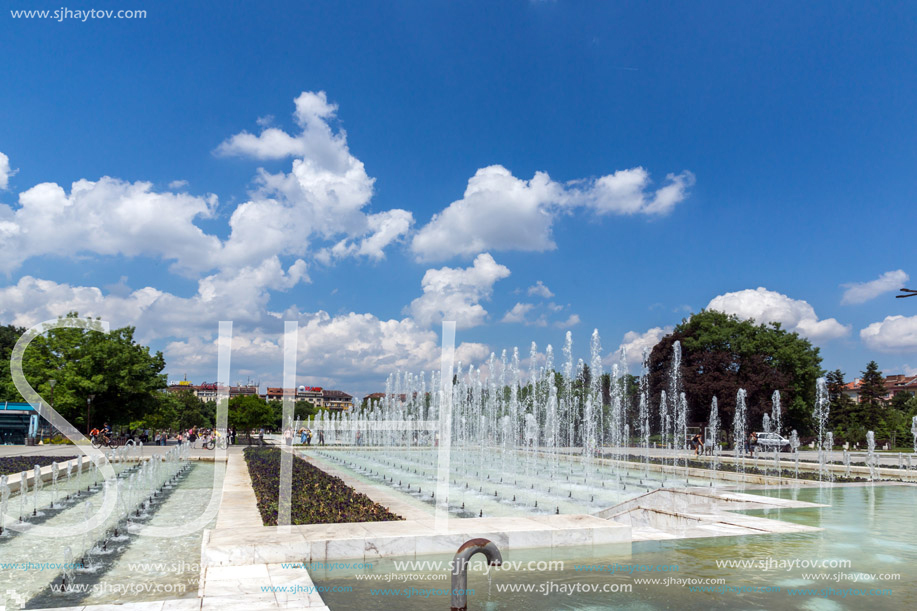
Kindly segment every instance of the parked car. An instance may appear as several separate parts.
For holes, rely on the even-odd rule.
[[[788,440],[777,433],[771,433],[757,432],[757,445],[760,450],[765,451],[769,451],[776,448],[779,451],[790,451],[790,444]]]

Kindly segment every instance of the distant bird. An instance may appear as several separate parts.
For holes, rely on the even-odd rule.
[[[902,288],[899,290],[906,294],[904,294],[896,295],[896,298],[902,298],[911,297],[917,295],[917,290],[905,288]]]

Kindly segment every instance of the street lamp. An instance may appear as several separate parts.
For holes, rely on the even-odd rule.
[[[87,398],[87,432],[91,431],[91,403],[95,396],[94,394],[89,394]]]

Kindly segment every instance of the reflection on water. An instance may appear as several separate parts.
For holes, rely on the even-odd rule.
[[[608,609],[897,609],[914,608],[917,591],[910,568],[917,563],[917,522],[912,518],[917,502],[917,486],[869,486],[760,491],[764,494],[832,505],[825,508],[768,510],[767,517],[823,528],[818,532],[635,543],[629,551],[615,548],[535,550],[503,554],[506,561],[564,559],[563,571],[494,571],[490,579],[480,571],[469,572],[469,586],[476,594],[469,596],[469,609],[505,610]],[[404,611],[448,608],[448,596],[388,596],[371,593],[371,589],[447,589],[450,582],[428,576],[442,576],[447,570],[397,568],[394,560],[374,561],[372,569],[361,571],[382,578],[374,581],[356,580],[355,572],[341,569],[311,572],[318,586],[352,586],[352,593],[323,593],[326,603],[334,610],[392,609]],[[635,570],[631,573],[575,570],[574,565],[615,565],[631,566],[677,565],[677,570],[662,573]],[[723,579],[721,590],[728,586],[732,591],[692,591],[685,585],[664,585],[664,578],[687,580]],[[564,590],[606,587],[632,586],[632,592],[566,594]],[[854,595],[853,588],[863,592],[875,589],[891,589],[890,595]],[[506,593],[499,590],[511,585],[530,588],[529,592]],[[793,588],[812,589],[816,594],[791,595]],[[900,580],[874,579],[870,576],[900,574]],[[418,559],[450,561],[452,556],[423,556]],[[405,580],[407,572],[428,577]],[[637,583],[644,579],[659,579],[660,583]],[[772,589],[752,593],[751,588]]]

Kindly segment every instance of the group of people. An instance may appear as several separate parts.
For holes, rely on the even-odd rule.
[[[108,422],[104,422],[102,429],[97,428],[93,428],[90,432],[90,436],[93,438],[101,437],[107,443],[111,442],[113,433],[111,427]]]
[[[755,431],[749,433],[747,437],[744,441],[744,450],[746,454],[754,454],[758,444],[758,435]],[[702,435],[699,432],[690,439],[690,446],[694,451],[696,456],[703,454],[704,448],[704,443]]]
[[[300,443],[304,445],[310,445],[313,438],[313,434],[311,430],[307,428],[303,428],[299,430],[300,438]],[[317,441],[318,445],[325,446],[325,436],[323,430],[319,429],[317,432]]]
[[[179,443],[188,442],[194,447],[199,440],[205,444],[212,439],[218,440],[222,434],[214,429],[193,427],[174,434],[174,439]],[[90,432],[91,437],[104,439],[106,443],[111,443],[113,436],[112,428],[107,421],[101,428],[93,428]],[[167,446],[169,439],[173,437],[168,431],[162,430],[152,435],[152,440],[156,445]],[[226,433],[231,444],[236,444],[236,429],[230,428]],[[129,437],[143,440],[137,431],[132,431]],[[324,446],[324,433],[319,431],[319,443]],[[147,430],[145,436],[150,440],[150,434]],[[260,437],[263,441],[264,430],[262,429]],[[308,437],[311,439],[311,432]]]
[[[211,439],[218,441],[223,434],[219,430],[208,428],[203,428],[191,427],[183,436],[180,432],[177,437],[180,443],[184,439],[190,443],[193,449],[196,443],[199,439],[205,446]],[[236,444],[236,432],[234,428],[230,428],[226,431],[226,435],[230,444]]]

